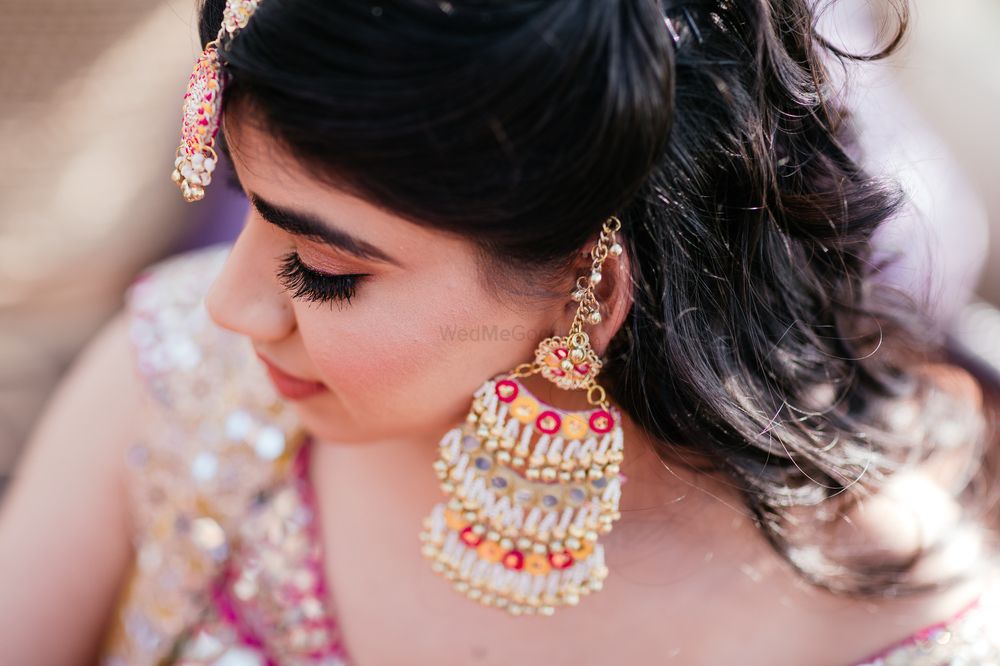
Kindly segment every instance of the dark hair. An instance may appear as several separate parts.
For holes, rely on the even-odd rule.
[[[548,0],[405,0],[377,5],[365,0],[266,0],[223,58],[231,78],[225,109],[250,109],[277,140],[329,182],[412,221],[468,236],[511,285],[528,270],[552,277],[565,268],[612,213],[622,220],[621,236],[632,263],[634,307],[608,349],[603,379],[614,401],[651,435],[661,459],[720,474],[738,487],[761,530],[779,554],[816,585],[853,595],[923,590],[906,576],[921,554],[898,563],[875,557],[846,564],[821,554],[793,528],[806,510],[815,525],[832,525],[842,509],[878,488],[895,469],[924,459],[939,439],[934,432],[948,413],[961,428],[966,443],[984,441],[982,413],[942,390],[917,365],[941,356],[917,311],[873,280],[872,234],[904,204],[900,188],[869,176],[852,153],[851,119],[835,98],[821,60],[823,50],[843,58],[875,59],[892,53],[904,33],[908,12],[899,6],[899,29],[885,49],[867,56],[850,56],[828,45],[815,31],[816,14],[805,0],[624,1]],[[223,1],[209,0],[202,9],[201,34],[206,43],[219,31]],[[900,424],[898,406],[909,401],[920,406],[909,424]]]

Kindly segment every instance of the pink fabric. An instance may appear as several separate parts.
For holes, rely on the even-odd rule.
[[[231,558],[224,574],[220,576],[212,590],[212,602],[219,617],[228,625],[236,631],[243,645],[254,648],[265,656],[267,666],[282,666],[269,652],[267,641],[258,635],[245,619],[241,609],[244,604],[231,593],[233,583],[239,576],[238,564]],[[306,528],[311,543],[315,544],[320,553],[322,541],[318,521],[318,513],[314,492],[308,477],[309,463],[313,442],[312,437],[307,437],[296,451],[291,467],[292,480],[301,496],[303,505],[311,511],[313,517]],[[326,600],[328,591],[321,557],[311,569],[315,575],[316,584],[307,592],[312,596]],[[328,655],[343,655],[344,647],[338,639],[305,654],[308,657],[319,660]],[[296,604],[307,596],[306,592],[290,590],[285,593],[289,603]],[[325,623],[336,624],[333,618],[326,617],[309,623],[314,627]]]
[[[231,578],[231,572],[227,570],[227,574],[220,579],[212,591],[212,599],[216,610],[221,618],[236,631],[242,644],[257,649],[266,654],[266,647],[263,643],[242,620],[233,599],[228,593],[228,585]],[[267,666],[279,666],[273,659],[267,657]]]
[[[851,665],[856,666],[869,663],[878,659],[888,657],[891,653],[904,648],[931,639],[933,635],[939,631],[946,630],[950,625],[964,617],[980,605],[981,597],[978,597],[946,619],[926,626],[906,637],[897,641]]]

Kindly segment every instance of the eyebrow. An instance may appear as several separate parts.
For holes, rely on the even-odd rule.
[[[325,244],[353,255],[364,260],[375,260],[400,266],[400,263],[377,247],[342,230],[330,225],[311,215],[284,208],[268,202],[252,192],[248,197],[251,203],[264,220],[292,234]]]

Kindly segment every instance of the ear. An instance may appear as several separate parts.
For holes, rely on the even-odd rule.
[[[604,260],[601,270],[602,279],[595,287],[595,296],[602,319],[599,324],[584,323],[583,330],[590,336],[591,345],[599,357],[603,356],[613,338],[623,324],[633,305],[633,289],[632,266],[628,249],[619,230],[617,234],[619,243],[623,249],[622,254],[616,257],[609,254]],[[592,264],[590,249],[597,243],[596,234],[579,256],[573,267],[573,279],[571,284],[575,285],[578,276],[590,276]],[[554,335],[563,336],[567,334],[577,310],[578,303],[572,300],[567,292],[567,301]]]

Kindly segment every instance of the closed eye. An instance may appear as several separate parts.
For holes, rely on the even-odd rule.
[[[291,251],[282,258],[277,276],[285,290],[291,294],[292,298],[305,300],[311,302],[345,302],[350,304],[351,299],[355,297],[358,282],[368,274],[330,274],[319,271],[304,264],[297,252]]]

